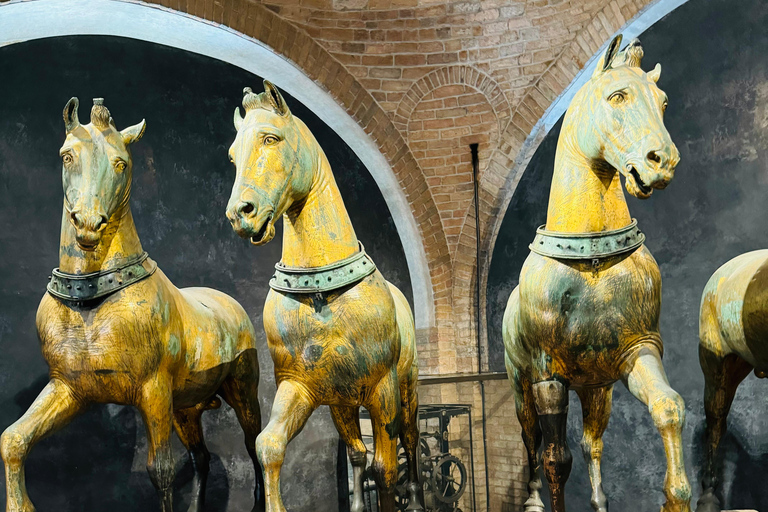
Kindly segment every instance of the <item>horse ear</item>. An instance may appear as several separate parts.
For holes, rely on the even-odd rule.
[[[619,51],[623,37],[621,33],[612,39],[602,57],[598,61],[597,65],[593,74],[593,77],[598,75],[610,69],[613,61],[619,53]]]
[[[143,135],[146,128],[146,123],[144,119],[141,122],[137,124],[124,129],[120,132],[122,137],[123,142],[126,146],[140,139]]]
[[[267,80],[264,80],[264,86],[268,99],[270,103],[277,113],[283,116],[290,114],[290,111],[283,97],[280,92],[272,83]]]
[[[79,101],[77,97],[72,97],[67,103],[64,108],[63,113],[63,117],[65,124],[65,128],[67,133],[71,132],[75,128],[80,125],[78,117],[78,113]]]
[[[241,127],[244,120],[244,119],[240,113],[240,108],[236,107],[234,111],[233,122],[234,120],[234,125],[237,131],[239,131]]]
[[[661,72],[661,66],[658,62],[654,69],[647,73],[648,78],[654,82],[655,84],[659,80]]]

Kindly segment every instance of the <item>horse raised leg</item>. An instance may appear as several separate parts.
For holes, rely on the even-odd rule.
[[[421,498],[422,490],[420,482],[420,440],[418,420],[418,396],[416,392],[418,377],[418,369],[414,367],[410,371],[407,377],[400,382],[400,390],[402,413],[402,424],[400,432],[400,440],[405,452],[408,470],[408,482],[407,486],[408,496],[408,504],[406,511],[423,511]]]
[[[207,479],[209,472],[210,454],[205,444],[202,430],[201,419],[203,412],[207,409],[206,404],[201,404],[174,412],[174,428],[180,440],[187,450],[193,467],[194,474],[192,488],[192,495],[188,512],[202,512],[204,507]]]
[[[161,374],[157,374],[141,388],[141,399],[138,407],[145,424],[149,445],[147,470],[160,499],[162,512],[173,512],[172,501],[172,489],[175,473],[171,442],[171,435],[173,428],[173,417],[172,392],[169,378],[164,378]]]
[[[612,402],[613,385],[599,388],[584,388],[576,391],[582,404],[583,416],[583,435],[581,443],[582,451],[587,464],[592,487],[591,504],[595,512],[608,512],[607,500],[602,488],[601,461],[603,449],[602,437],[607,427],[610,418]]]
[[[341,438],[347,446],[347,452],[353,467],[353,497],[349,512],[363,512],[365,508],[363,500],[363,475],[367,461],[367,450],[363,442],[359,422],[359,407],[349,407],[331,406],[330,409],[332,418]]]
[[[699,350],[700,362],[705,378],[705,388],[704,401],[706,417],[705,452],[705,462],[702,478],[702,494],[697,503],[697,512],[720,512],[720,503],[715,494],[717,486],[717,454],[719,445],[727,429],[727,418],[738,386],[751,371],[753,367],[737,355],[731,354],[724,357],[720,357],[701,345]]]
[[[269,423],[257,438],[256,443],[256,453],[263,469],[266,500],[266,511],[271,512],[286,512],[280,493],[280,472],[284,459],[287,444],[302,430],[316,406],[312,403],[303,387],[294,381],[285,380],[279,384],[273,404]]]
[[[660,356],[655,349],[642,348],[630,371],[625,377],[625,382],[630,392],[643,403],[647,405],[655,425],[662,437],[667,458],[667,469],[664,485],[666,500],[661,512],[690,512],[691,488],[684,467],[682,435],[685,415],[683,398],[670,387]]]
[[[512,384],[515,400],[516,414],[522,428],[522,435],[528,458],[529,474],[528,491],[529,495],[524,505],[524,512],[545,512],[544,505],[541,499],[540,492],[542,485],[539,473],[539,459],[538,452],[542,442],[542,432],[539,424],[530,381],[524,377],[513,367],[507,358],[507,369],[509,380]]]
[[[5,464],[7,499],[6,512],[34,512],[35,508],[28,496],[25,483],[24,463],[32,447],[40,440],[63,427],[83,409],[83,405],[76,397],[68,386],[56,379],[52,379],[46,386],[23,416],[4,431],[0,439],[0,453]]]
[[[234,410],[245,436],[245,446],[253,464],[255,476],[254,501],[253,512],[263,512],[265,508],[264,483],[262,471],[256,452],[256,440],[261,430],[262,423],[260,405],[258,395],[259,369],[256,349],[243,352],[235,361],[231,373],[222,385],[220,392],[224,399]]]
[[[399,397],[396,369],[393,368],[388,375],[381,380],[372,394],[370,401],[366,406],[370,413],[374,440],[374,461],[372,466],[374,478],[376,483],[379,504],[378,512],[395,512],[395,489],[398,473],[397,448],[396,441],[401,427],[401,403]]]
[[[566,436],[568,405],[568,390],[563,383],[553,380],[534,383],[531,388],[540,426],[542,431],[544,444],[543,461],[543,467],[549,483],[551,502],[553,512],[565,512],[565,486],[571,470],[572,462],[572,456],[568,446]]]

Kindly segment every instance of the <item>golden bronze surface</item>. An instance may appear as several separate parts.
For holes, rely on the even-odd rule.
[[[721,266],[708,281],[702,296],[699,323],[700,344],[699,349],[700,363],[705,379],[704,403],[706,416],[705,443],[705,463],[702,478],[703,492],[697,503],[697,512],[720,512],[720,503],[715,493],[719,487],[719,463],[718,448],[727,428],[727,419],[738,385],[753,371],[758,378],[765,378],[768,373],[768,268],[768,250],[760,250],[740,255]]]
[[[543,467],[549,483],[553,511],[565,511],[564,489],[572,461],[565,434],[569,389],[574,389],[582,401],[584,420],[582,450],[588,465],[592,486],[591,505],[596,512],[608,512],[600,468],[603,446],[602,437],[610,416],[613,384],[620,380],[647,406],[664,443],[668,463],[664,487],[666,499],[662,512],[688,512],[691,493],[684,466],[681,432],[684,420],[684,400],[669,386],[661,361],[663,347],[659,331],[661,300],[661,277],[657,263],[643,244],[632,251],[595,259],[555,259],[532,252],[523,265],[518,286],[511,294],[503,320],[507,372],[515,394],[517,414],[522,426],[530,467],[529,497],[524,511],[541,512],[538,450],[544,439]],[[662,121],[668,98],[657,86],[661,67],[646,73],[639,67],[643,49],[636,40],[620,52],[621,35],[611,42],[590,80],[577,92],[565,117],[557,149],[545,230],[578,234],[607,232],[629,226],[632,222],[619,178],[623,174],[627,191],[638,198],[648,198],[655,189],[664,189],[672,178],[680,156]]]
[[[171,512],[174,471],[170,435],[174,428],[189,452],[195,471],[190,511],[202,511],[210,456],[204,444],[200,419],[204,410],[219,407],[218,393],[233,407],[245,433],[245,441],[257,475],[254,510],[263,510],[261,475],[253,447],[261,426],[258,392],[259,371],[253,326],[246,312],[236,301],[221,292],[205,288],[177,289],[159,268],[153,274],[106,296],[82,302],[63,300],[46,292],[35,317],[42,350],[50,369],[50,381],[25,414],[1,435],[0,450],[5,464],[7,512],[31,512],[35,510],[25,488],[24,461],[35,443],[63,427],[91,403],[113,403],[137,406],[144,420],[149,443],[148,472],[160,498],[162,511]],[[139,260],[143,252],[129,206],[133,162],[127,146],[143,136],[145,121],[119,132],[101,100],[94,100],[90,124],[81,125],[77,116],[78,100],[73,97],[63,110],[67,136],[60,152],[63,161],[64,205],[61,230],[59,271],[69,276],[118,269],[126,263]],[[144,269],[150,270],[154,262],[143,260]]]
[[[256,449],[263,468],[268,512],[284,512],[279,477],[287,443],[303,428],[310,415],[319,405],[329,405],[335,425],[347,445],[354,468],[355,483],[352,512],[362,512],[362,472],[365,467],[366,450],[361,438],[358,414],[361,405],[370,411],[375,445],[373,468],[381,512],[395,511],[394,488],[398,473],[396,442],[399,433],[410,467],[409,508],[419,509],[417,364],[413,316],[404,295],[377,271],[354,284],[322,293],[291,293],[270,289],[264,307],[263,320],[278,386],[269,423],[257,439]],[[234,119],[237,135],[229,151],[237,173],[226,215],[237,233],[257,246],[269,242],[275,234],[274,223],[282,216],[284,229],[281,266],[314,270],[348,258],[359,250],[359,244],[325,154],[303,121],[293,116],[279,91],[266,80],[264,93],[256,94],[246,87],[243,100],[244,119],[236,108]]]

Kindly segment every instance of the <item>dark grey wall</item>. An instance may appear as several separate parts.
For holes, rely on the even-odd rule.
[[[647,244],[661,267],[663,279],[663,303],[661,330],[665,343],[665,364],[673,387],[685,397],[688,412],[685,432],[686,460],[697,497],[701,455],[699,444],[703,427],[703,379],[697,357],[699,300],[707,279],[722,263],[739,254],[768,246],[768,42],[768,3],[762,0],[692,0],[654,25],[641,38],[645,50],[644,69],[650,69],[659,61],[663,68],[659,85],[671,98],[665,122],[683,157],[673,181],[665,191],[657,191],[646,201],[629,198],[630,210],[647,236]],[[661,441],[645,408],[619,384],[616,389],[613,416],[605,437],[604,479],[612,510],[635,512],[657,510],[661,503],[665,463]],[[501,320],[508,296],[513,289],[537,226],[544,223],[559,124],[538,148],[511,201],[494,250],[487,291],[490,348],[494,369],[503,370]],[[768,464],[768,398],[766,384],[751,376],[740,387],[730,417],[730,431],[725,442],[725,507],[768,510],[768,488],[765,484]],[[567,487],[569,511],[589,512],[589,485],[584,462],[580,455],[581,409],[574,394],[570,403],[569,442],[574,454],[574,469]]]
[[[274,242],[258,249],[236,236],[223,215],[235,175],[225,153],[234,136],[232,113],[246,84],[261,91],[261,78],[227,64],[175,49],[129,39],[106,37],[67,37],[11,45],[0,49],[0,242],[0,429],[4,429],[23,413],[47,381],[47,369],[36,340],[34,315],[51,269],[57,265],[62,196],[59,149],[64,137],[61,109],[73,94],[81,99],[80,119],[87,121],[92,97],[104,97],[120,129],[146,118],[148,131],[132,148],[134,161],[133,211],[143,245],[177,287],[207,285],[236,297],[250,314],[260,340],[262,416],[267,421],[275,388],[272,362],[265,347],[261,316],[268,280],[281,252],[280,231]],[[154,490],[145,471],[146,445],[142,423],[132,408],[98,405],[34,449],[26,467],[29,492],[38,509],[66,512],[158,510]],[[412,295],[404,253],[385,202],[368,171],[341,139],[304,107],[286,95],[291,110],[306,122],[328,155],[357,233],[387,278],[401,288],[409,299]],[[320,408],[290,446],[283,471],[283,495],[290,511],[338,511],[335,480],[337,436],[326,408]],[[234,414],[226,407],[205,414],[204,428],[213,457],[209,494],[209,511],[250,511],[253,475]],[[181,447],[177,442],[177,511],[187,504],[191,470]],[[1,492],[0,509],[5,509],[5,492]]]

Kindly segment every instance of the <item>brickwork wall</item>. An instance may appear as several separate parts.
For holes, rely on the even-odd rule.
[[[482,331],[474,322],[474,280],[486,276],[489,256],[506,205],[535,146],[523,147],[539,118],[601,45],[651,0],[149,0],[168,9],[177,10],[232,29],[263,42],[295,64],[332,95],[378,145],[399,180],[420,231],[428,262],[433,291],[435,325],[418,333],[421,372],[427,374],[477,371],[477,338]],[[518,511],[525,496],[526,464],[509,386],[504,380],[485,383],[486,401],[487,455],[482,442],[482,414],[479,383],[421,387],[423,403],[472,403],[474,431],[479,510],[484,510],[487,498],[492,512]],[[476,241],[469,144],[480,143],[480,241]],[[491,495],[485,496],[486,456]],[[483,250],[479,263],[475,255],[478,242]]]

